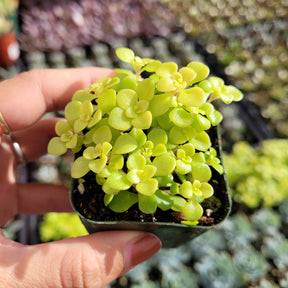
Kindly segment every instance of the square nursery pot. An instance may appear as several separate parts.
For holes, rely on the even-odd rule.
[[[170,210],[164,212],[158,210],[152,215],[140,213],[136,203],[128,211],[121,213],[116,213],[104,206],[103,199],[104,192],[101,189],[101,187],[94,183],[89,188],[89,176],[95,179],[95,175],[87,174],[85,177],[85,193],[79,192],[77,179],[72,179],[70,194],[70,200],[73,208],[90,234],[100,231],[117,230],[139,230],[154,233],[162,242],[164,248],[173,248],[186,243],[220,223],[228,216],[231,208],[231,202],[225,172],[221,175],[212,169],[212,176],[210,183],[214,188],[214,195],[203,202],[202,205],[204,212],[203,216],[199,219],[199,224],[194,226],[186,225],[176,221]],[[219,127],[210,129],[209,133],[213,146],[216,150],[222,162],[221,153],[221,144],[219,134]],[[93,216],[96,215],[97,219]]]

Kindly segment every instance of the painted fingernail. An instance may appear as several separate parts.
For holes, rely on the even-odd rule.
[[[139,238],[137,238],[133,240],[125,247],[124,251],[125,263],[125,267],[123,273],[124,274],[140,263],[141,263],[151,257],[159,251],[162,245],[160,240],[154,235],[149,233],[145,233],[144,235]]]

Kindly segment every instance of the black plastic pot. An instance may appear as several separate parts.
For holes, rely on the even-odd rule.
[[[173,248],[182,245],[219,224],[229,215],[231,207],[231,201],[227,183],[226,174],[220,175],[217,172],[213,173],[212,182],[217,182],[217,188],[215,191],[214,196],[218,198],[221,203],[221,207],[218,208],[217,216],[211,225],[199,226],[190,226],[182,224],[172,223],[154,222],[118,221],[95,221],[85,218],[77,209],[75,203],[75,193],[79,193],[75,188],[78,184],[78,180],[72,179],[70,194],[70,200],[73,208],[90,234],[101,231],[118,230],[139,230],[154,233],[162,242],[163,248]],[[219,129],[215,129],[217,137],[214,142],[216,143],[215,148],[220,156],[221,158],[221,146],[219,134]]]

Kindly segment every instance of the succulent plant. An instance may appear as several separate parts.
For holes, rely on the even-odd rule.
[[[87,232],[81,222],[78,216],[74,213],[59,213],[51,212],[43,215],[43,221],[40,223],[39,230],[41,241],[45,242],[54,241],[70,237],[73,237],[87,235]]]
[[[16,0],[0,0],[0,36],[1,36],[12,30],[13,26],[13,22],[9,17],[14,14],[18,7],[18,1]]]
[[[280,235],[279,234],[276,238],[272,237],[267,238],[264,242],[263,253],[266,257],[271,259],[278,270],[283,271],[287,271],[288,263],[287,257],[286,256],[288,252],[288,244],[287,239]]]
[[[242,272],[244,278],[246,282],[251,283],[257,283],[261,278],[265,276],[268,270],[268,264],[266,261],[264,256],[255,249],[251,247],[246,247],[246,249],[237,251],[233,258],[233,260],[237,269]]]
[[[251,208],[264,207],[272,207],[278,205],[288,199],[288,194],[286,189],[288,176],[287,165],[288,156],[287,151],[288,143],[286,139],[273,139],[263,141],[261,145],[256,148],[254,148],[246,142],[239,142],[234,145],[232,153],[228,155],[223,155],[225,165],[227,172],[227,176],[231,191],[234,201]]]
[[[225,252],[217,253],[207,256],[203,257],[200,262],[195,265],[195,268],[200,277],[200,282],[204,287],[219,288],[239,287],[243,287],[244,281],[243,277],[240,272],[235,266],[232,259],[231,259],[229,254]]]
[[[143,213],[152,214],[159,208],[164,211],[171,209],[176,212],[182,212],[185,219],[181,222],[190,225],[197,224],[204,211],[200,203],[213,195],[214,189],[209,182],[212,176],[211,168],[222,174],[223,168],[207,131],[213,126],[217,126],[222,120],[222,114],[210,103],[219,98],[226,104],[242,100],[243,94],[233,86],[224,84],[223,79],[213,76],[206,79],[209,74],[209,68],[201,62],[191,62],[185,67],[178,69],[178,64],[171,62],[162,63],[158,60],[137,57],[132,50],[127,48],[117,48],[116,53],[120,60],[131,65],[134,70],[118,69],[114,77],[101,79],[89,88],[75,92],[71,101],[65,107],[65,120],[59,121],[56,125],[55,129],[58,136],[51,139],[48,146],[48,153],[55,155],[60,155],[71,149],[77,156],[71,168],[71,176],[78,180],[78,191],[85,192],[85,175],[91,171],[95,174],[95,180],[105,193],[104,204],[115,212],[124,212],[137,203],[139,208]],[[150,74],[146,79],[141,78],[144,72]]]

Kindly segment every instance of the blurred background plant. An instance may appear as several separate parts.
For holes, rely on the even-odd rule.
[[[0,80],[9,78],[23,71],[39,68],[58,68],[82,66],[99,66],[112,68],[120,64],[114,54],[116,48],[122,46],[130,47],[141,57],[158,58],[162,61],[174,61],[182,66],[193,60],[205,62],[215,75],[240,88],[245,93],[245,101],[219,109],[224,116],[221,130],[225,155],[224,159],[233,198],[233,214],[220,226],[179,248],[162,251],[110,285],[112,287],[174,287],[211,288],[218,287],[269,288],[288,287],[288,199],[287,170],[288,163],[287,146],[288,126],[288,40],[288,0],[184,0],[136,0],[110,1],[78,0],[21,0],[19,8],[19,42],[21,50],[21,59],[6,69],[0,69]],[[74,214],[53,214],[34,219],[18,218],[5,227],[6,234],[21,242],[31,244],[31,233],[40,234],[41,241],[50,241],[63,237],[73,237],[86,232],[78,230],[80,224]],[[63,183],[68,187],[70,182],[69,174],[71,154],[63,157],[53,157],[45,156],[27,166],[27,180]],[[75,223],[75,229],[68,228],[68,223]]]
[[[15,25],[14,20],[15,22],[15,14],[18,8],[18,0],[0,0],[0,37],[12,30]]]
[[[288,143],[287,139],[264,140],[261,145],[256,148],[251,147],[248,142],[238,142],[233,147],[232,154],[224,154],[224,161],[229,185],[231,189],[231,193],[234,201],[245,205],[250,208],[254,209],[264,207],[271,207],[276,206],[286,200],[288,200],[288,171],[287,167],[288,161]]]

